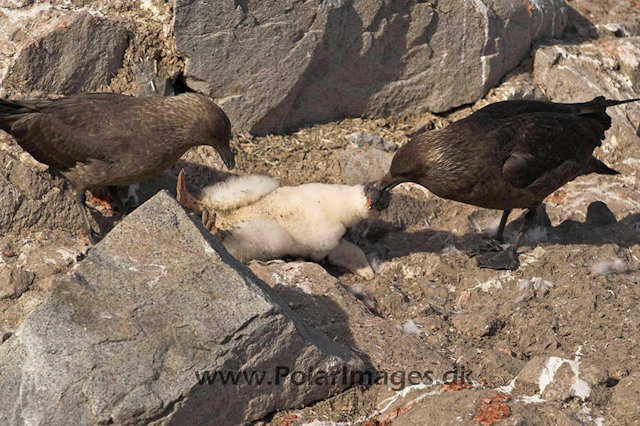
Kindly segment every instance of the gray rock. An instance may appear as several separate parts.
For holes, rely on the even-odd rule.
[[[566,24],[567,7],[564,1],[515,2],[511,0],[450,2],[445,9],[428,2],[414,1],[389,3],[376,0],[347,1],[343,0],[214,2],[206,0],[176,0],[174,28],[178,53],[186,58],[185,80],[191,88],[215,97],[237,129],[258,134],[284,131],[307,124],[348,116],[380,116],[408,112],[440,112],[478,100],[506,74],[528,56],[532,41],[546,36],[560,36]]]
[[[625,27],[625,26],[619,23],[608,23],[601,25],[596,25],[597,31],[597,35],[600,37],[612,36],[615,37],[627,37],[630,35],[628,30]]]
[[[570,41],[584,42],[584,39],[572,40],[573,33],[592,38],[605,37],[640,36],[640,20],[638,20],[633,1],[634,0],[622,2],[617,1],[609,3],[591,0],[571,0],[570,4],[566,35]],[[618,29],[623,29],[623,31],[618,31]]]
[[[547,357],[537,356],[530,360],[518,374],[515,385],[516,394],[522,394],[531,396],[539,394],[542,390],[540,388],[540,377],[545,368],[547,361]]]
[[[576,380],[575,375],[572,370],[571,367],[568,363],[563,363],[555,373],[553,380],[544,390],[542,394],[542,398],[551,401],[563,402],[568,400],[573,396],[572,387]]]
[[[592,396],[592,389],[589,383],[582,378],[580,362],[554,357],[535,357],[529,361],[518,375],[515,384],[515,390],[516,394],[537,395],[549,401],[562,402],[574,397],[584,401]]]
[[[553,404],[534,404],[520,403],[512,405],[512,412],[508,419],[501,423],[515,425],[543,425],[566,426],[584,426],[591,418],[584,419],[585,416],[579,411],[557,406]]]
[[[22,93],[37,92],[68,94],[95,90],[103,85],[107,85],[122,66],[125,51],[128,45],[128,34],[125,28],[116,22],[107,19],[97,18],[85,12],[67,15],[61,22],[35,41],[26,44],[16,58],[3,82],[4,86]]]
[[[136,96],[139,97],[162,96],[173,96],[175,93],[171,79],[157,76],[156,69],[157,65],[152,65],[149,63],[144,63],[136,73],[135,80]]]
[[[451,319],[452,323],[458,330],[476,337],[492,336],[504,326],[504,322],[498,318],[492,313],[462,313],[454,315]]]
[[[393,154],[374,148],[347,148],[337,153],[340,165],[342,177],[346,184],[352,185],[379,179],[386,174],[390,167],[393,156]]]
[[[398,146],[395,142],[387,140],[381,137],[368,133],[360,131],[347,135],[346,138],[349,142],[360,147],[367,146],[372,146],[376,148],[381,149],[387,152],[392,152],[397,150]]]
[[[20,239],[17,248],[19,253],[15,260],[35,275],[37,288],[41,289],[44,283],[42,279],[63,273],[75,265],[81,259],[85,257],[89,246],[84,241],[68,231],[60,230],[31,231],[24,234],[24,238]]]
[[[597,96],[604,96],[611,99],[626,99],[638,97],[633,81],[640,69],[640,37],[620,39],[610,39],[577,45],[542,45],[536,50],[534,60],[534,81],[543,87],[549,99],[556,102],[580,102],[590,100]],[[637,131],[640,126],[640,105],[634,103],[608,108],[607,112],[612,118],[612,128],[608,130],[601,151],[609,165],[624,160],[629,149],[640,142]]]
[[[636,37],[626,39],[616,40],[612,47],[612,50],[617,60],[621,73],[627,77],[631,81],[632,85],[636,92],[640,92],[640,37]]]
[[[381,213],[380,218],[384,221],[390,222],[399,228],[407,228],[424,223],[428,223],[434,215],[434,204],[431,199],[433,195],[427,192],[417,194],[411,194],[405,191],[401,192],[398,190],[392,192],[391,201],[389,207]]]
[[[607,369],[588,361],[581,363],[580,368],[580,378],[586,381],[592,390],[590,398],[596,405],[604,405],[610,403],[610,393],[609,386],[616,381],[611,377]]]
[[[515,73],[507,75],[502,83],[498,86],[491,89],[485,97],[477,102],[478,106],[482,107],[488,104],[502,101],[513,100],[548,100],[540,87],[534,83],[532,74],[528,72],[514,72]]]
[[[515,425],[522,426],[535,425],[582,426],[589,423],[579,420],[581,414],[572,408],[555,406],[551,404],[534,404],[521,401],[504,395],[500,399],[496,390],[480,389],[440,392],[425,390],[423,395],[415,396],[411,394],[392,405],[389,410],[392,414],[382,415],[377,418],[381,421],[372,424],[385,424],[385,420],[392,419],[393,426],[447,426],[470,425]],[[499,407],[509,408],[504,413]],[[397,411],[401,414],[393,416]],[[405,408],[408,404],[410,409]]]
[[[61,178],[54,178],[47,172],[43,172],[28,166],[17,156],[10,154],[6,151],[0,149],[0,234],[21,234],[30,230],[53,229],[79,230],[82,225],[80,214],[73,198],[72,192]]]
[[[586,222],[595,225],[602,226],[606,225],[615,224],[617,220],[615,215],[604,202],[600,201],[596,201],[591,203],[588,207],[587,211]]]
[[[417,369],[421,371],[431,370],[434,379],[442,379],[445,373],[455,368],[450,359],[444,357],[429,345],[399,330],[382,317],[371,313],[371,303],[375,303],[370,297],[369,291],[358,283],[347,286],[331,275],[318,264],[307,262],[270,263],[250,262],[249,267],[275,291],[282,299],[286,300],[295,312],[308,324],[321,331],[329,337],[347,346],[357,348],[359,355],[381,370],[400,370],[409,371]]]
[[[15,334],[0,346],[0,400],[13,402],[0,406],[0,424],[148,424],[243,424],[260,418],[273,411],[305,405],[344,389],[339,379],[335,385],[318,385],[288,376],[275,386],[275,373],[278,366],[302,373],[362,366],[360,360],[347,349],[308,327],[244,266],[230,256],[211,234],[189,216],[170,195],[163,191],[132,213],[91,250],[86,259],[55,287],[40,306],[21,323]],[[272,385],[247,385],[241,380],[237,385],[197,384],[204,371],[265,372]]]
[[[0,0],[0,7],[2,7],[10,9],[18,9],[23,8],[27,6],[29,6],[35,2],[35,0]]]
[[[624,378],[614,387],[613,394],[611,399],[612,407],[611,411],[614,418],[622,424],[635,425],[640,424],[640,371],[636,371]]]
[[[0,299],[11,298],[16,298],[22,295],[29,287],[33,283],[35,276],[32,272],[26,271],[22,269],[12,268],[10,269],[4,269],[0,270]]]
[[[581,364],[580,371],[580,377],[584,379],[589,385],[594,386],[605,386],[610,379],[610,376],[608,370],[596,364],[589,362]]]
[[[152,77],[142,74],[136,74],[136,96],[139,97],[162,96],[173,96],[175,93],[170,79],[161,77]]]

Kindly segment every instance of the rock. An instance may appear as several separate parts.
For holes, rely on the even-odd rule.
[[[517,377],[515,385],[515,393],[532,396],[536,395],[548,400],[562,402],[574,397],[578,397],[583,401],[591,396],[591,386],[580,376],[580,362],[575,360],[570,360],[557,357],[536,357],[527,363]]]
[[[598,30],[596,25],[575,9],[573,7],[569,7],[567,23],[564,34],[563,35],[571,40],[575,40],[582,43],[585,39],[594,39],[598,37]],[[585,15],[589,17],[589,14]]]
[[[491,397],[495,392],[483,390],[477,392],[475,391],[466,389],[458,391],[452,391],[434,395],[428,395],[435,392],[431,389],[427,389],[421,392],[427,394],[423,397],[417,400],[418,402],[405,413],[403,409],[409,401],[404,401],[405,405],[397,404],[398,412],[402,414],[393,419],[393,423],[387,422],[395,426],[425,425],[425,426],[466,424],[471,425],[475,424],[474,419],[481,397]],[[385,424],[384,420],[391,417],[394,411],[389,409],[390,414],[379,416],[381,425]],[[411,398],[416,398],[419,396],[414,394]]]
[[[551,401],[556,401],[561,402],[569,400],[572,395],[572,387],[575,382],[576,377],[568,363],[563,363],[556,371],[552,382],[546,387],[542,393],[542,398]]]
[[[630,34],[624,26],[619,23],[609,23],[602,25],[596,25],[597,33],[599,37],[611,36],[618,37],[628,37]]]
[[[21,93],[37,92],[65,94],[93,91],[103,85],[107,85],[122,66],[125,51],[128,45],[128,34],[125,28],[113,21],[102,18],[97,18],[85,12],[68,14],[47,32],[23,46],[10,69],[2,85]]]
[[[617,61],[621,73],[631,81],[632,86],[636,92],[640,92],[640,37],[634,37],[617,40],[610,48]]]
[[[136,96],[139,97],[162,96],[173,96],[175,93],[171,79],[157,76],[155,69],[158,66],[153,66],[148,63],[144,63],[136,73],[135,78]]]
[[[22,295],[29,287],[33,283],[35,276],[32,272],[26,271],[22,269],[12,268],[10,269],[4,269],[0,270],[0,299],[11,298],[16,298]]]
[[[24,8],[24,7],[32,5],[35,1],[36,0],[0,0],[0,7],[11,9],[17,9]]]
[[[374,148],[346,148],[338,153],[342,177],[345,183],[349,185],[353,185],[380,179],[387,173],[391,165],[393,154]]]
[[[530,360],[518,374],[517,377],[515,389],[518,394],[533,395],[540,393],[540,377],[545,368],[547,361],[547,357],[535,357]]]
[[[606,368],[602,368],[596,364],[590,363],[582,363],[580,369],[580,377],[586,381],[589,385],[594,386],[603,386],[607,384],[610,380],[610,376]]]
[[[451,319],[452,323],[458,330],[476,337],[492,336],[504,326],[504,322],[498,318],[492,313],[462,313],[454,315]]]
[[[346,138],[349,142],[355,145],[360,147],[367,146],[372,146],[376,148],[381,149],[387,152],[392,152],[397,150],[398,146],[395,142],[387,140],[381,137],[365,132],[360,131],[347,135]]]
[[[275,373],[288,368],[303,375],[309,371],[362,368],[363,364],[351,351],[307,326],[243,265],[231,257],[210,233],[188,215],[173,198],[163,191],[128,216],[99,243],[65,280],[60,281],[38,308],[21,323],[14,336],[0,346],[0,399],[13,402],[0,406],[0,424],[22,423],[54,425],[83,424],[246,424],[277,410],[305,405],[329,396],[345,387],[338,379],[335,384],[323,385],[286,376],[278,385],[262,386],[243,384],[225,385],[213,380],[215,372],[266,372],[265,380],[275,380]],[[206,383],[206,371],[212,384],[198,384],[198,376]]]
[[[21,264],[27,267],[35,275],[37,281],[47,277],[65,272],[77,264],[78,261],[85,257],[89,247],[83,240],[78,238],[68,231],[56,230],[50,230],[46,232],[47,240],[39,240],[37,237],[43,235],[39,231],[26,234],[21,241],[20,253],[19,257]]]
[[[139,97],[162,96],[173,96],[175,93],[170,79],[159,77],[150,77],[146,75],[137,74],[136,77],[136,96]]]
[[[567,21],[567,7],[564,1],[547,0],[528,3],[509,0],[497,0],[489,6],[482,0],[452,3],[444,10],[428,2],[412,1],[391,4],[375,0],[346,1],[342,0],[294,2],[212,2],[204,0],[176,0],[174,28],[177,52],[186,59],[185,77],[187,86],[216,98],[238,130],[260,134],[286,131],[303,125],[349,116],[377,116],[426,111],[441,112],[478,100],[506,74],[528,56],[532,41],[544,37],[561,35]]]
[[[624,378],[614,387],[611,401],[612,403],[612,414],[614,418],[622,424],[635,425],[640,425],[640,371],[636,371]]]
[[[583,362],[580,366],[580,378],[582,379],[591,387],[592,391],[589,397],[594,404],[599,405],[608,405],[610,401],[611,395],[609,388],[617,381],[611,377],[606,368],[603,368],[596,364],[589,362]]]
[[[338,280],[329,274],[318,264],[307,262],[271,263],[266,265],[258,262],[250,262],[249,267],[275,291],[281,299],[287,300],[292,309],[308,324],[340,343],[356,349],[361,356],[377,369],[389,371],[403,370],[407,372],[414,370],[425,371],[430,370],[434,379],[441,379],[447,371],[453,370],[453,364],[435,351],[433,347],[398,329],[382,317],[372,314],[367,306],[368,296],[366,289],[357,284],[348,289]]]
[[[587,223],[599,226],[603,226],[613,224],[617,222],[616,216],[615,215],[604,202],[599,201],[595,201],[588,206],[586,220]]]
[[[41,172],[28,166],[6,150],[0,150],[0,234],[21,234],[30,230],[51,229],[63,229],[75,231],[82,228],[82,222],[79,210],[73,198],[73,194],[62,178],[52,176],[47,172]]]
[[[634,1],[614,1],[572,0],[569,10],[569,19],[565,36],[570,36],[579,29],[581,35],[592,38],[612,36],[617,37],[621,36],[614,30],[620,27],[624,29],[623,35],[640,36],[640,22],[637,18],[636,8]],[[584,39],[576,41],[583,43]]]
[[[580,413],[568,408],[562,408],[547,404],[531,404],[512,399],[505,395],[492,390],[482,389],[465,389],[457,391],[439,392],[433,389],[425,389],[409,394],[395,402],[386,412],[376,417],[378,422],[364,423],[362,425],[380,425],[391,424],[395,426],[413,426],[417,425],[432,426],[477,425],[543,425],[578,426],[586,424],[579,420]]]
[[[533,404],[521,403],[512,405],[512,412],[508,419],[504,424],[523,426],[528,425],[538,425],[573,426],[582,426],[589,423],[590,418],[584,419],[584,415],[581,412],[555,406],[551,404]]]
[[[547,100],[546,96],[540,87],[533,82],[533,75],[529,72],[514,72],[506,76],[500,85],[491,89],[483,99],[481,99],[476,103],[479,108],[492,103],[510,100]],[[524,61],[530,62],[529,59]]]
[[[495,383],[499,385],[508,385],[511,380],[521,371],[526,362],[511,353],[506,353],[505,348],[500,349],[492,349],[483,351],[478,360],[478,365],[474,364],[474,368],[482,372],[482,376],[487,378],[490,383]]]
[[[626,99],[639,97],[632,82],[640,69],[637,64],[640,59],[640,37],[620,39],[610,39],[577,45],[542,45],[535,51],[534,62],[534,81],[543,87],[549,99],[555,102],[581,102],[590,100],[598,96],[604,96],[610,99]],[[637,129],[640,125],[640,105],[634,103],[606,109],[612,119],[612,127],[607,132],[601,149],[610,164],[627,159],[626,153],[640,142],[640,138],[637,134]]]

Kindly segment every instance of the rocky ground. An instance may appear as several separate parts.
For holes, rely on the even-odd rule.
[[[468,383],[395,384],[355,387],[311,405],[271,413],[256,425],[282,426],[495,424],[620,425],[640,424],[640,244],[640,105],[630,105],[611,109],[614,125],[597,156],[622,173],[618,176],[586,176],[567,185],[546,199],[547,220],[541,220],[520,249],[520,267],[516,272],[480,269],[466,252],[494,233],[501,214],[441,199],[415,185],[403,185],[395,189],[391,206],[381,218],[388,224],[364,223],[349,233],[349,238],[365,249],[377,276],[370,281],[328,266],[293,260],[248,264],[305,323],[352,350],[372,369],[385,372],[424,370],[435,364],[468,372]],[[415,134],[444,127],[490,102],[514,98],[532,98],[559,101],[587,100],[601,94],[613,98],[637,97],[640,85],[640,3],[633,0],[569,0],[568,24],[562,39],[542,39],[521,63],[480,101],[441,114],[415,113],[377,119],[355,118],[307,127],[285,135],[253,136],[246,132],[235,132],[238,174],[265,173],[289,186],[308,182],[355,183],[379,177],[388,165],[394,150]],[[1,200],[0,221],[6,231],[0,238],[0,335],[3,342],[10,340],[21,323],[91,251],[85,238],[75,232],[80,222],[65,184],[51,177],[6,137],[0,134]],[[190,187],[195,190],[220,176],[221,163],[210,148],[193,149],[162,177],[130,190],[129,205],[141,204],[162,187],[173,191],[178,170],[185,168]],[[142,12],[125,1],[118,2],[117,17],[146,16],[149,33],[161,32],[171,39],[168,3],[150,1]],[[150,36],[144,44],[128,46],[123,68],[109,84],[108,90],[134,93],[136,70],[132,61],[139,61],[157,40]],[[172,47],[160,39],[157,58],[162,65],[157,74],[174,81],[182,64]],[[123,218],[113,212],[108,199],[98,193],[91,203],[101,228],[110,229]],[[513,240],[520,222],[515,213],[506,231]],[[83,2],[88,10],[100,2]]]

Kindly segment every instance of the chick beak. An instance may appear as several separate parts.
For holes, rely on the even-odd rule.
[[[371,210],[372,208],[372,202],[370,198],[371,197],[366,197],[366,206],[368,210]]]

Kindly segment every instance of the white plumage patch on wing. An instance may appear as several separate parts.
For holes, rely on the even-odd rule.
[[[280,186],[278,181],[270,177],[262,175],[250,175],[244,176],[231,177],[225,181],[204,188],[202,202],[209,208],[213,209],[230,210],[251,204],[277,189]]]

